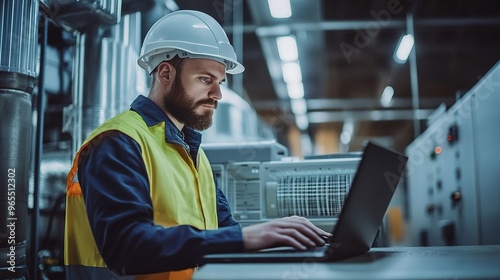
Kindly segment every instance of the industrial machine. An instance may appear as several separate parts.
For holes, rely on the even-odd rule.
[[[500,104],[500,63],[496,64],[477,84],[450,108],[437,116],[424,133],[412,142],[406,149],[409,160],[407,167],[408,198],[412,245],[457,245],[500,244],[500,208],[498,201],[500,195],[498,167],[500,163],[498,140],[500,136],[500,112],[497,108]]]
[[[211,162],[218,181],[218,185],[225,194],[227,198],[234,217],[243,227],[275,218],[297,215],[307,217],[316,225],[330,232],[342,208],[344,200],[349,190],[351,182],[361,158],[359,153],[353,153],[348,156],[344,154],[321,159],[311,159],[301,160],[287,158],[288,151],[278,143],[271,141],[263,141],[245,144],[223,145],[205,145],[204,149]]]

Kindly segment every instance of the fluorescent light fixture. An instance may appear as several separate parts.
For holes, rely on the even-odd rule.
[[[352,120],[346,120],[343,125],[342,131],[347,133],[352,134],[354,130],[354,124]]]
[[[165,5],[167,9],[171,11],[175,11],[179,10],[179,8],[174,0],[165,0]]]
[[[298,52],[296,40],[294,36],[282,36],[276,38],[277,45],[279,56],[282,61],[293,61],[298,60]]]
[[[298,115],[302,115],[306,113],[307,113],[307,104],[305,100],[306,99],[300,98],[302,99],[294,99],[290,100],[291,104],[291,110],[293,114]]]
[[[394,60],[398,63],[402,64],[405,63],[414,45],[414,38],[412,34],[409,34],[402,36],[399,42],[398,46],[394,55]]]
[[[394,93],[394,89],[390,86],[386,86],[383,92],[380,100],[381,104],[385,107],[388,107],[390,104],[392,100]]]
[[[306,130],[308,128],[309,124],[308,118],[306,114],[302,114],[304,115],[295,115],[295,120],[297,127],[301,130]]]
[[[352,120],[346,120],[343,125],[342,131],[340,137],[341,144],[348,145],[352,139],[352,137],[354,130],[354,124]]]
[[[300,135],[300,142],[301,152],[302,156],[311,155],[313,152],[313,144],[310,137],[308,133],[304,131],[306,129],[303,129],[303,131]]]
[[[303,83],[301,82],[297,83],[288,83],[287,86],[287,92],[290,99],[299,99],[304,98],[304,90]]]
[[[283,78],[286,83],[293,83],[302,82],[302,79],[300,66],[298,62],[287,62],[282,64],[282,72]]]
[[[274,18],[288,18],[292,15],[290,1],[288,0],[268,0],[268,4],[271,15]]]
[[[340,140],[342,144],[347,145],[349,144],[352,139],[352,135],[346,132],[342,132],[340,136]]]

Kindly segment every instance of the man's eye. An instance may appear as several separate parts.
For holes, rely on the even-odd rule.
[[[201,77],[200,80],[205,83],[210,83],[211,79],[208,77]]]

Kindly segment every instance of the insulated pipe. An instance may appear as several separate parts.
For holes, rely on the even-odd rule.
[[[140,48],[140,22],[141,18],[139,12],[122,16],[119,25],[99,27],[88,31],[80,37],[78,53],[83,53],[78,64],[82,67],[76,71],[85,71],[85,76],[80,75],[82,88],[81,103],[76,105],[81,111],[81,140],[85,139],[92,131],[106,120],[127,109],[137,94],[137,81],[140,77],[137,71],[138,67],[136,62]],[[82,143],[75,143],[77,148]]]
[[[31,213],[31,229],[29,249],[29,258],[28,262],[33,280],[39,279],[38,270],[38,261],[39,243],[38,228],[40,216],[39,198],[40,196],[40,171],[42,159],[44,122],[46,97],[45,98],[44,67],[41,67],[38,78],[38,88],[36,98],[36,125],[35,136],[34,159],[34,166],[33,171],[34,175],[33,194],[33,207]],[[43,24],[43,31],[40,40],[40,65],[45,65],[46,61],[46,52],[48,28],[48,22],[46,17],[43,17],[40,23]]]
[[[22,80],[22,88],[32,88],[33,81],[29,77],[22,74],[14,75],[10,73],[0,72],[0,111],[3,115],[0,119],[0,180],[1,184],[0,195],[0,279],[7,279],[2,275],[15,275],[10,273],[26,270],[26,251],[27,235],[26,228],[28,216],[28,206],[27,202],[29,185],[31,138],[31,99],[30,92],[24,90],[4,88],[6,81],[11,79]]]
[[[30,153],[32,145],[31,133],[32,127],[32,114],[31,97],[36,79],[36,58],[38,15],[38,0],[3,0],[0,4],[0,23],[2,27],[0,31],[0,111],[2,115],[0,121],[0,279],[25,279],[27,275],[26,258],[26,251],[27,235],[26,228],[28,216],[28,195],[30,171]]]

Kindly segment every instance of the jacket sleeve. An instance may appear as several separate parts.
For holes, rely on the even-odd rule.
[[[78,174],[93,235],[102,257],[109,268],[121,274],[145,274],[184,269],[195,266],[204,254],[223,252],[243,252],[243,245],[241,229],[237,223],[223,222],[226,226],[216,230],[200,230],[188,225],[183,225],[167,228],[153,223],[153,212],[148,179],[145,165],[142,159],[140,145],[128,136],[117,131],[112,131],[98,137],[98,141],[90,145],[80,158]],[[218,213],[226,222],[230,217],[222,205],[226,205],[218,195]]]

